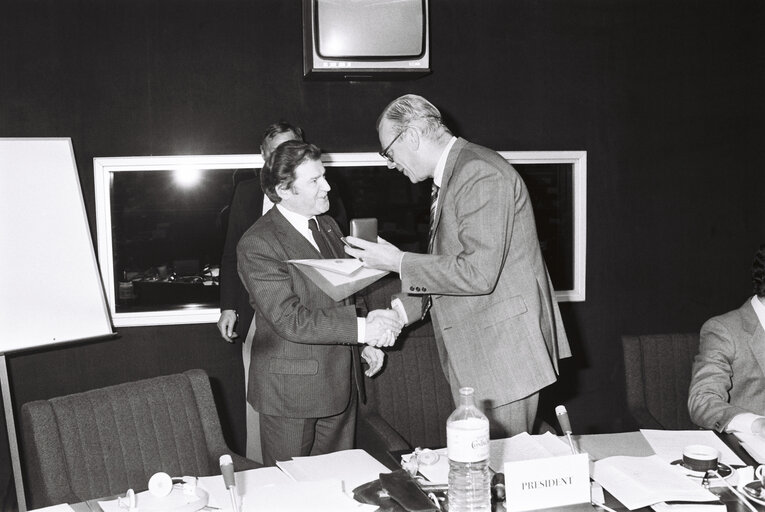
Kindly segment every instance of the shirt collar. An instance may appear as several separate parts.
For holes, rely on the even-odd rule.
[[[456,141],[458,137],[452,136],[452,137],[445,147],[436,165],[434,172],[433,181],[436,186],[441,187],[447,159],[449,153],[452,147]]]
[[[751,302],[752,306],[759,320],[761,326],[765,331],[765,306],[759,299],[757,295],[753,295]]]
[[[279,203],[275,205],[281,214],[286,218],[288,222],[300,232],[304,234],[310,232],[308,226],[308,222],[310,218],[315,218],[315,216],[310,217],[306,217],[298,213],[291,211],[284,207]]]

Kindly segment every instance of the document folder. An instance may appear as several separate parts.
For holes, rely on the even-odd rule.
[[[302,260],[288,260],[293,264],[324,292],[335,301],[340,301],[363,289],[386,275],[388,271],[377,270],[363,267],[359,261],[354,259],[304,259]]]

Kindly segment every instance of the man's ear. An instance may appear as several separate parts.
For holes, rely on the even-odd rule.
[[[417,151],[419,147],[420,143],[420,134],[418,130],[413,127],[409,127],[406,131],[402,136],[410,147],[411,151]]]
[[[293,194],[292,190],[290,189],[285,188],[284,185],[280,184],[275,187],[275,191],[278,196],[283,200],[289,195]]]

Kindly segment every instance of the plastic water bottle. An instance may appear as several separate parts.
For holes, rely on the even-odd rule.
[[[450,512],[472,512],[483,511],[490,512],[491,508],[489,457],[489,420],[475,405],[473,387],[460,388],[459,406],[447,419],[447,451],[450,467],[448,481],[448,503]]]

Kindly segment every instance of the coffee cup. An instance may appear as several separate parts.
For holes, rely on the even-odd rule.
[[[719,451],[713,447],[702,445],[689,445],[684,448],[682,458],[684,466],[692,471],[701,472],[706,472],[718,468]]]
[[[757,467],[756,467],[754,471],[754,475],[756,479],[760,481],[763,485],[765,488],[765,465],[761,465]]]

